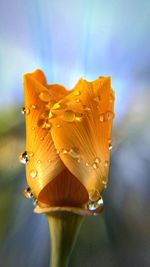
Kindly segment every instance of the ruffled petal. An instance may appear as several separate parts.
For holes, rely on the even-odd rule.
[[[64,166],[58,155],[51,137],[51,133],[50,131],[51,127],[51,123],[46,119],[45,119],[48,113],[48,109],[46,106],[48,102],[43,100],[44,96],[41,94],[45,94],[45,99],[46,101],[46,93],[48,98],[50,94],[55,89],[51,90],[45,87],[46,81],[44,74],[38,70],[33,73],[24,75],[24,85],[25,107],[24,112],[26,116],[26,149],[28,157],[28,161],[26,167],[26,172],[27,180],[28,184],[32,191],[35,197],[38,198],[39,194],[44,187],[49,184],[51,180],[55,178],[64,168]],[[58,99],[60,99],[58,93]]]
[[[52,107],[50,114],[50,120],[52,124],[52,128],[51,131],[53,140],[61,158],[65,165],[79,181],[83,184],[90,194],[90,190],[97,190],[101,193],[106,185],[108,177],[109,161],[110,151],[109,151],[112,123],[114,115],[114,94],[111,88],[111,83],[110,78],[100,77],[95,81],[91,83],[81,79],[77,84],[71,93]]]

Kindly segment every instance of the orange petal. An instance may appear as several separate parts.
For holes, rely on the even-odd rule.
[[[43,188],[54,178],[61,173],[64,168],[64,166],[59,157],[57,153],[51,137],[51,133],[50,131],[51,125],[47,118],[48,114],[46,106],[48,102],[41,100],[41,94],[44,92],[49,93],[49,90],[43,85],[46,82],[43,73],[38,70],[32,74],[26,74],[24,77],[24,90],[25,102],[26,124],[26,150],[28,154],[29,160],[26,166],[27,181],[35,197],[37,197]]]
[[[101,193],[107,182],[109,163],[109,159],[110,153],[109,149],[111,134],[112,123],[114,115],[114,95],[112,89],[111,90],[110,78],[101,77],[91,83],[81,79],[77,84],[72,92],[62,100],[57,103],[52,107],[51,112],[53,115],[50,119],[53,125],[51,133],[55,146],[60,153],[60,157],[66,166],[79,180],[86,188],[90,192],[92,190],[97,190]]]

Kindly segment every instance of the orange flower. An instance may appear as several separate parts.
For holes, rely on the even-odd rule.
[[[21,156],[21,160],[27,162],[26,169],[27,182],[33,195],[37,200],[38,203],[34,212],[49,212],[57,210],[62,210],[71,211],[81,214],[91,214],[99,212],[102,208],[103,204],[101,195],[107,184],[108,178],[109,162],[111,143],[111,132],[114,113],[114,93],[111,87],[111,81],[109,77],[100,77],[91,83],[81,78],[72,91],[67,91],[63,86],[57,85],[48,85],[45,76],[41,70],[37,70],[33,73],[24,75],[25,107],[23,111],[26,116],[26,152]]]

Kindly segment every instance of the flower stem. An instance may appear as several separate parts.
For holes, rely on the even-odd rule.
[[[49,227],[51,238],[51,263],[50,267],[67,267],[68,265],[69,258],[79,230],[81,223],[82,222],[84,217],[70,212],[59,212],[55,213],[47,214],[47,216]]]

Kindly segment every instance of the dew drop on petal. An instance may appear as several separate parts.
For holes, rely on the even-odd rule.
[[[112,150],[112,144],[110,142],[109,146],[109,150]]]
[[[101,161],[99,157],[96,157],[95,160],[96,163],[100,164]]]
[[[21,108],[21,112],[24,116],[26,114],[27,116],[30,112],[30,109],[28,108],[23,107]]]
[[[29,159],[27,151],[24,151],[24,152],[20,154],[19,159],[19,160],[22,164],[26,164],[29,160]]]
[[[102,185],[103,183],[105,190],[107,187],[107,182],[104,180],[102,180]]]
[[[95,212],[102,208],[104,204],[103,200],[101,196],[99,196],[99,199],[94,201],[89,200],[87,207],[89,211],[91,211]]]
[[[89,106],[83,105],[83,109],[86,111],[90,111],[92,109],[88,107]]]
[[[69,122],[73,122],[75,118],[75,113],[71,110],[66,110],[65,112],[64,110],[63,119],[63,120]]]
[[[67,154],[69,152],[65,149],[62,149],[62,154]]]
[[[50,111],[49,114],[48,118],[49,116],[49,120],[50,119],[55,117],[54,113]]]
[[[62,108],[61,104],[57,103],[55,103],[52,108],[54,110],[61,109]]]
[[[33,205],[36,207],[38,203],[38,201],[35,197],[33,200]]]
[[[82,93],[80,91],[76,90],[75,89],[74,94],[76,96],[78,96]]]
[[[83,116],[83,114],[76,114],[75,116],[75,120],[79,122],[82,120]]]
[[[40,99],[45,102],[49,102],[51,97],[49,93],[50,92],[44,91],[40,93],[39,96]]]
[[[37,110],[37,106],[35,105],[31,105],[31,108],[35,110],[36,108]]]
[[[76,148],[71,148],[68,153],[68,154],[74,158],[78,158],[79,156],[79,149],[75,147]]]
[[[30,175],[32,179],[36,178],[38,174],[37,170],[31,170],[30,173]]]
[[[45,121],[42,126],[42,128],[47,130],[51,129],[52,125],[50,122],[46,121]]]
[[[103,122],[104,120],[104,114],[100,114],[99,118],[100,122]]]
[[[108,167],[109,161],[107,160],[105,160],[104,165],[106,167]]]
[[[33,126],[30,128],[33,130],[35,130],[35,127]]]
[[[56,125],[57,128],[60,128],[63,127],[59,124]]]
[[[79,103],[82,101],[80,99],[76,99],[76,102]]]
[[[94,169],[97,169],[98,167],[98,165],[95,161],[92,165]]]
[[[33,197],[33,195],[30,188],[28,187],[26,188],[25,188],[23,193],[25,198],[27,198],[28,199]]]

